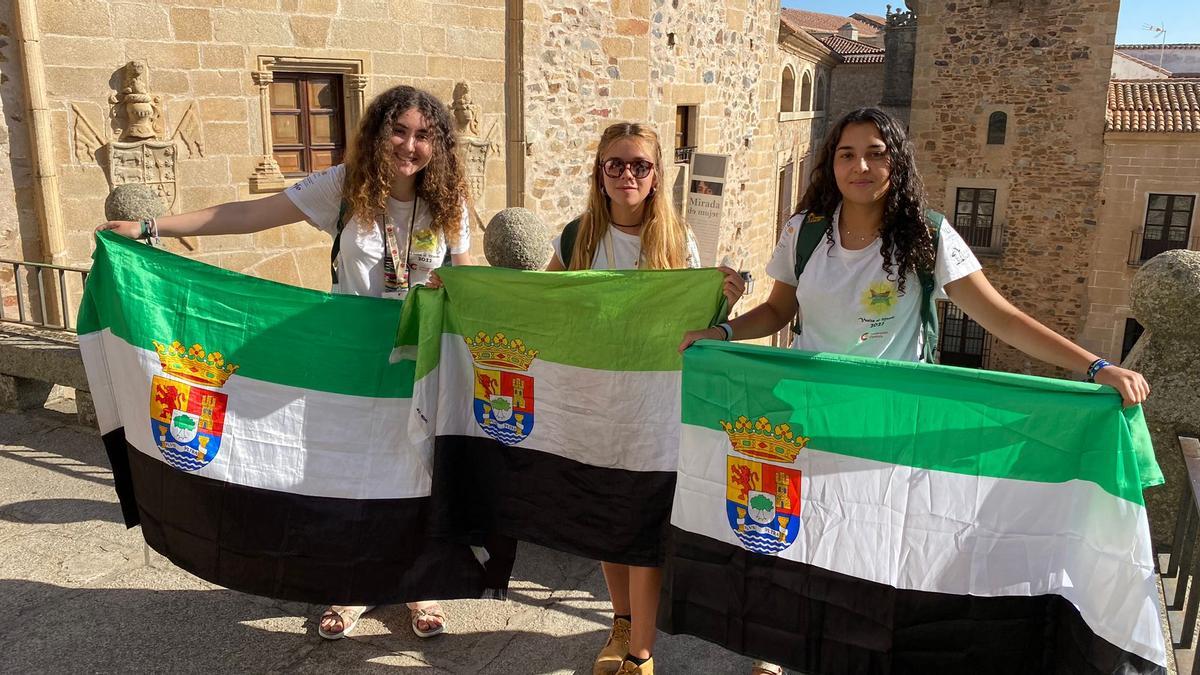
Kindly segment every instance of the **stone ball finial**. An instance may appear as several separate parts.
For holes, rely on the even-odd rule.
[[[1156,338],[1173,339],[1200,335],[1200,314],[1195,311],[1196,298],[1200,296],[1200,252],[1185,250],[1170,250],[1156,256],[1144,264],[1135,275],[1130,290],[1131,308],[1135,317]]]
[[[508,208],[497,213],[490,221],[484,235],[484,254],[491,266],[530,270],[542,270],[548,264],[552,254],[551,241],[554,233],[535,213],[523,208]]]
[[[115,187],[106,198],[104,210],[106,219],[111,220],[139,220],[143,218],[156,218],[162,215],[166,210],[166,206],[156,190],[151,186],[140,183],[130,183]]]

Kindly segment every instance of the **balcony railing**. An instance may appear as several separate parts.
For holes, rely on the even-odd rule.
[[[0,322],[16,323],[47,329],[74,332],[72,318],[76,313],[89,270],[80,268],[5,259],[0,259],[0,270],[7,268],[11,270],[11,281],[14,292],[10,294],[7,281],[0,286]],[[14,299],[15,311],[10,304]],[[75,279],[79,280],[73,284],[68,282]]]
[[[1200,232],[1194,233],[1184,241],[1169,241],[1164,244],[1159,240],[1144,240],[1145,228],[1143,227],[1131,232],[1128,253],[1128,265],[1136,267],[1142,264],[1159,253],[1169,250],[1183,249],[1196,251],[1200,249]],[[1165,230],[1162,236],[1166,236]],[[1151,244],[1152,248],[1146,245]]]
[[[674,153],[675,157],[675,164],[686,164],[690,163],[692,157],[698,146],[688,146],[676,148]]]

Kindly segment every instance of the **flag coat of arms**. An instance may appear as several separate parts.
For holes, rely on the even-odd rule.
[[[702,341],[685,352],[682,385],[680,456],[660,617],[664,631],[696,635],[744,654],[810,673],[1162,673],[1166,661],[1143,488],[1162,482],[1139,406],[1123,410],[1117,393],[1097,385],[982,371]]]
[[[466,267],[441,270],[444,289],[421,289],[409,296],[402,319],[396,359],[416,359],[412,432],[414,444],[434,442],[431,531],[471,542],[486,534],[509,537],[590,558],[635,565],[661,565],[678,457],[680,338],[687,329],[709,325],[721,308],[721,273],[712,270],[588,272],[523,272],[498,268]]]
[[[514,547],[499,540],[472,547],[427,536],[432,448],[410,444],[406,428],[412,402],[413,362],[389,363],[402,306],[398,301],[320,293],[235,274],[102,232],[98,239],[78,322],[80,348],[127,526],[140,524],[147,543],[183,569],[228,588],[278,598],[318,603],[359,604],[480,596],[504,591],[513,559]]]

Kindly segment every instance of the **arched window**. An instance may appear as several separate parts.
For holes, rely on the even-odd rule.
[[[987,145],[1004,145],[1006,141],[1007,125],[1007,114],[1001,111],[996,111],[991,113],[988,120],[987,137]]]
[[[823,111],[826,107],[826,82],[824,74],[818,74],[816,82],[815,99],[813,107],[813,111]]]
[[[812,110],[812,99],[813,87],[812,78],[809,72],[805,71],[802,76],[800,110],[803,111],[808,111]]]
[[[780,99],[780,112],[791,112],[795,110],[795,80],[794,73],[789,65],[783,69]]]

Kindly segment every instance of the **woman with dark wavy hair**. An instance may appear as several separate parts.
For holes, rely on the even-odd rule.
[[[281,193],[258,200],[227,203],[197,211],[138,222],[113,220],[98,227],[131,238],[253,233],[303,220],[333,236],[331,272],[334,292],[401,299],[414,284],[440,285],[433,271],[442,265],[448,252],[453,265],[470,265],[467,196],[463,169],[454,150],[457,142],[448,110],[433,94],[407,86],[396,86],[378,95],[366,109],[345,163],[311,175]],[[318,633],[329,640],[346,636],[369,606],[332,606],[321,616]],[[409,603],[412,630],[420,637],[431,637],[444,631],[446,617],[437,602]]]
[[[926,348],[922,317],[923,293],[951,300],[993,335],[1031,356],[1115,388],[1128,406],[1144,401],[1150,388],[1141,374],[1115,366],[1067,340],[1016,308],[993,288],[968,245],[941,215],[926,211],[924,187],[916,168],[912,146],[899,123],[878,109],[866,108],[847,113],[828,133],[811,174],[811,184],[785,227],[766,271],[775,280],[768,301],[725,324],[684,334],[681,351],[698,339],[743,340],[769,336],[784,328],[799,313],[803,326],[791,346],[800,349],[906,361],[920,361],[933,350]],[[759,661],[752,666],[754,675],[782,674],[780,666]]]

